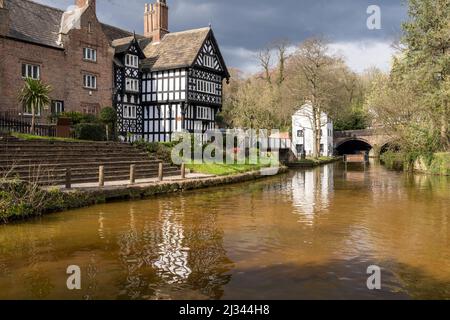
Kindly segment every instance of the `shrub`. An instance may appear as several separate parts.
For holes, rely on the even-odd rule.
[[[94,123],[80,123],[76,125],[75,126],[75,136],[76,138],[81,140],[98,141],[104,141],[105,139],[105,129],[103,125],[102,124]]]
[[[66,112],[62,113],[57,117],[63,118],[67,118],[71,119],[72,123],[74,126],[81,123],[101,123],[100,119],[94,115],[90,114],[86,114],[79,112],[74,111],[72,112]]]
[[[83,121],[83,117],[84,115],[80,112],[64,112],[60,114],[59,117],[63,118],[67,118],[71,119],[72,125],[76,125],[82,122]]]
[[[96,198],[88,193],[75,191],[73,192],[62,192],[56,189],[50,190],[41,189],[36,183],[32,183],[16,180],[10,180],[0,179],[0,224],[12,221],[40,215],[47,213],[55,212],[78,208],[100,202],[104,202],[102,199]]]
[[[172,163],[172,159],[171,155],[172,149],[176,144],[175,142],[164,143],[152,142],[148,142],[141,140],[140,140],[133,143],[134,146],[146,152],[150,155],[155,157],[156,158],[165,162]]]
[[[100,115],[100,120],[106,127],[107,133],[107,137],[108,141],[111,137],[114,140],[116,137],[116,133],[117,113],[115,109],[111,107],[106,107],[101,110]]]

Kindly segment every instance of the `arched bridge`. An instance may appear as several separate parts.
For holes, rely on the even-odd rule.
[[[341,155],[358,153],[363,151],[368,152],[371,157],[378,157],[383,150],[387,150],[388,146],[392,143],[393,139],[381,131],[376,129],[364,129],[366,130],[336,131],[334,134],[334,147],[337,154]]]

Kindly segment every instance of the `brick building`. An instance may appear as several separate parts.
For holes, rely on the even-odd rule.
[[[114,106],[118,112],[120,133],[125,136],[130,134],[138,138],[142,137],[150,141],[169,141],[173,133],[185,129],[191,131],[203,131],[214,127],[216,114],[222,109],[222,81],[230,77],[211,28],[205,28],[173,33],[169,33],[169,9],[165,0],[159,0],[154,4],[146,4],[144,10],[144,35],[136,35],[128,31],[102,23],[96,18],[96,0],[75,0],[75,5],[65,11],[43,5],[27,0],[0,0],[0,111],[28,117],[31,111],[21,106],[17,99],[18,93],[23,85],[24,78],[29,77],[40,79],[52,87],[51,104],[38,111],[39,122],[46,122],[49,114],[57,114],[63,111],[79,111],[85,113],[98,114],[102,107]]]

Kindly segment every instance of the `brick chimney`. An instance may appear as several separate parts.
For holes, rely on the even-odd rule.
[[[90,5],[88,6],[93,7],[94,11],[96,11],[96,0],[75,0],[75,2],[76,6],[81,7],[85,7],[83,6]]]
[[[167,5],[166,0],[157,0],[157,3],[153,4],[145,4],[144,23],[144,36],[153,38],[153,41],[158,42],[169,32],[168,26],[169,22],[169,15],[168,17],[169,8]]]
[[[9,11],[6,7],[5,4],[5,0],[0,0],[0,36],[4,35],[3,36],[8,34],[9,30]]]

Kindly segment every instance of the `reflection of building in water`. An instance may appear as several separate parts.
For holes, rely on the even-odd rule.
[[[190,227],[185,230],[186,239],[186,243],[188,243],[191,250],[189,260],[192,270],[192,274],[189,279],[189,283],[204,296],[214,299],[222,299],[224,292],[224,287],[231,279],[230,271],[233,267],[233,262],[227,257],[227,253],[224,247],[224,235],[219,222],[217,221],[218,216],[211,207],[210,209],[206,210],[200,215],[191,216],[189,220]],[[210,204],[210,195],[204,195],[203,204],[199,207],[205,207],[206,203]]]
[[[189,248],[184,247],[183,244],[185,237],[180,215],[169,210],[164,212],[163,211],[162,232],[162,242],[158,245],[159,251],[159,256],[157,260],[153,262],[153,266],[158,270],[158,274],[170,284],[181,282],[188,279],[188,278],[192,272],[188,265]]]
[[[118,240],[120,260],[125,272],[125,278],[122,283],[119,298],[123,297],[129,299],[169,299],[183,297],[194,297],[218,299],[223,296],[223,286],[229,282],[231,277],[229,273],[232,267],[232,262],[227,258],[223,243],[223,232],[216,221],[217,216],[210,207],[210,195],[196,196],[173,198],[169,201],[163,200],[151,202],[152,207],[147,214],[135,214],[131,207],[129,224],[124,226],[125,230],[120,236]],[[198,210],[208,206],[208,210]]]
[[[302,216],[302,221],[312,225],[315,215],[320,211],[325,210],[329,207],[330,195],[333,191],[334,186],[333,181],[334,167],[331,165],[312,170],[296,172],[292,180],[292,193],[293,203],[296,208],[296,212]]]

